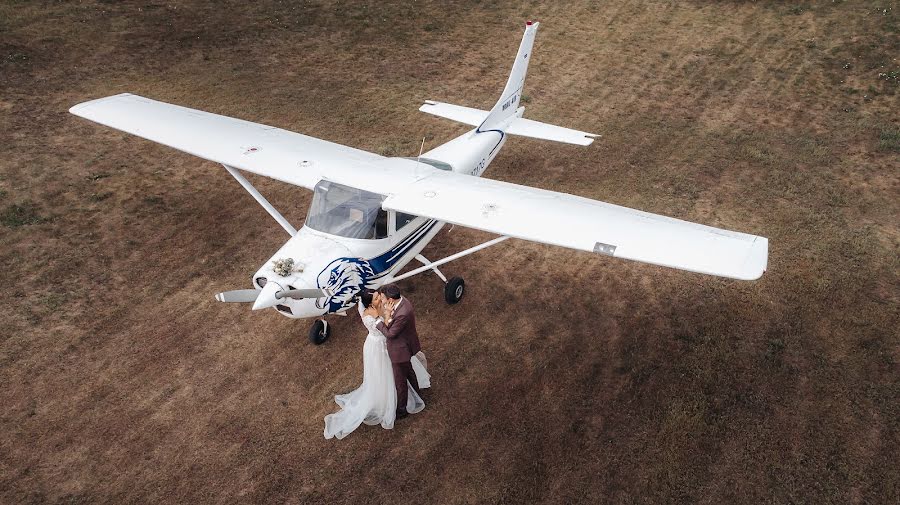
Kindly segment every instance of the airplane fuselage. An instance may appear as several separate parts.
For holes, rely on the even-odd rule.
[[[322,225],[323,219],[307,219],[307,223],[270,258],[253,276],[253,287],[269,292],[311,288],[325,290],[332,295],[315,299],[280,299],[274,307],[280,314],[293,318],[312,318],[335,313],[345,313],[354,303],[354,299],[361,289],[372,289],[392,281],[399,272],[422,251],[444,226],[445,222],[381,210],[385,214],[367,237],[359,238],[366,233],[364,219],[360,219],[362,231],[354,234],[334,230]],[[480,177],[505,143],[507,135],[498,130],[480,132],[475,129],[423,154],[419,162],[424,166]],[[295,266],[291,272],[276,273],[275,261],[289,259],[293,260]],[[314,200],[310,210],[310,216],[321,205],[315,200],[336,185],[331,184],[314,190]],[[360,217],[366,209],[351,208]],[[332,189],[332,194],[343,187]]]

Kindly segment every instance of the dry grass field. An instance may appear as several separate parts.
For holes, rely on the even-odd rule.
[[[896,0],[769,2],[713,1],[456,2],[200,1],[3,1],[0,11],[0,503],[286,502],[291,503],[899,503],[900,497],[900,7]],[[363,427],[343,441],[322,439],[323,417],[336,408],[331,398],[360,382],[363,329],[355,317],[333,319],[336,335],[322,347],[307,343],[308,323],[213,301],[214,292],[249,286],[249,277],[287,236],[220,166],[79,119],[66,111],[75,103],[124,91],[276,126],[388,155],[415,155],[424,135],[428,149],[464,131],[463,127],[416,111],[425,98],[488,109],[502,89],[526,19],[541,20],[525,92],[529,118],[604,134],[589,148],[513,138],[485,176],[555,190],[769,237],[769,272],[756,282],[730,281],[512,240],[443,268],[468,280],[466,300],[449,308],[435,276],[418,276],[402,284],[414,301],[434,383],[427,410],[388,431]],[[310,192],[256,177],[252,181],[295,223],[303,222]],[[476,244],[488,235],[457,228],[443,231],[425,253],[436,258]]]

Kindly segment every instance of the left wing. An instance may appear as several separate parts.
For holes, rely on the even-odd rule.
[[[170,104],[126,93],[77,104],[70,109],[71,113],[98,123],[139,136],[205,159],[292,184],[312,189],[325,174],[346,172],[350,166],[364,169],[368,166],[381,163],[385,158],[376,154],[265,125]]]
[[[566,194],[449,172],[434,171],[427,176],[398,189],[384,201],[384,208],[418,215],[512,237],[707,274],[746,280],[758,279],[767,268],[768,242],[766,238],[711,227]]]

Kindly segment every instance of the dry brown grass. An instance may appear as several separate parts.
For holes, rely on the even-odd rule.
[[[144,1],[114,2],[5,2],[0,5],[0,189],[2,282],[0,328],[0,502],[156,502],[645,503],[898,503],[898,473],[900,174],[896,147],[900,24],[897,2],[599,2],[495,4],[472,2],[398,4],[266,1],[219,4]],[[486,176],[558,190],[770,237],[770,271],[757,283],[732,282],[515,241],[462,260],[445,270],[468,278],[469,296],[460,306],[445,307],[437,280],[421,276],[403,284],[415,300],[435,383],[428,410],[391,430],[361,429],[342,442],[322,440],[323,416],[335,408],[330,398],[359,382],[362,330],[353,318],[335,320],[337,336],[320,348],[306,343],[306,323],[214,303],[212,293],[240,285],[282,243],[284,233],[216,166],[75,118],[65,111],[79,101],[125,91],[274,125],[389,154],[413,155],[423,134],[435,146],[462,129],[415,111],[424,98],[487,108],[501,88],[526,17],[543,21],[527,86],[529,117],[605,134],[592,148],[579,148],[514,138]],[[310,197],[307,192],[254,178],[290,220],[301,223]],[[457,229],[442,233],[427,252],[435,258],[475,243],[483,234]]]

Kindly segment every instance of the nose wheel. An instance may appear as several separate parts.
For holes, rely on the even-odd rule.
[[[444,294],[446,302],[451,305],[458,303],[461,300],[465,293],[465,281],[460,277],[452,277],[445,285]]]
[[[323,319],[319,319],[314,322],[309,331],[309,340],[315,345],[320,345],[326,341],[331,335],[331,329],[327,322]]]

